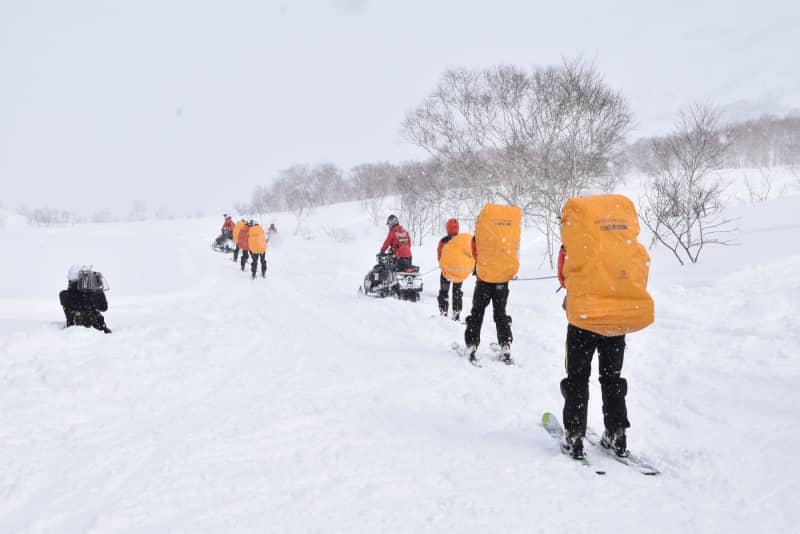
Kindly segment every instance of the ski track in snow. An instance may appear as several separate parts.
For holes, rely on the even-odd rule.
[[[267,251],[267,278],[253,280],[225,255],[213,253],[208,246],[220,221],[206,220],[87,225],[59,229],[9,228],[0,231],[5,248],[21,260],[3,263],[0,295],[0,532],[713,532],[792,531],[800,521],[798,471],[791,462],[796,437],[799,369],[797,320],[800,297],[800,248],[790,228],[800,197],[740,208],[742,245],[709,251],[699,265],[681,268],[663,251],[654,252],[651,290],[656,302],[656,324],[629,337],[624,374],[629,380],[630,447],[662,469],[659,477],[644,477],[588,448],[596,467],[609,472],[604,478],[564,458],[538,424],[542,411],[560,413],[566,324],[554,280],[512,283],[509,310],[513,318],[513,355],[521,367],[507,367],[489,358],[495,328],[488,311],[482,334],[483,369],[475,369],[449,349],[451,341],[463,339],[463,325],[435,316],[438,274],[427,275],[423,300],[416,304],[359,297],[355,294],[383,238],[383,228],[370,226],[357,203],[318,209],[306,223],[308,239],[281,234]],[[71,263],[93,263],[110,281],[109,336],[81,328],[64,329],[57,296]],[[528,229],[523,234],[521,274],[531,275],[540,264],[541,241]],[[595,362],[591,390],[589,425],[603,429]],[[423,273],[435,266],[436,236],[414,251]],[[331,219],[358,239],[338,244],[324,233]],[[290,214],[274,218],[280,229],[292,229]],[[471,302],[473,279],[465,282],[465,307]],[[47,261],[30,261],[44,251]]]

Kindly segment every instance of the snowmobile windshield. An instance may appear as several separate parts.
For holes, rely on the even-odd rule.
[[[78,281],[78,289],[84,291],[108,291],[110,288],[102,273],[94,271],[82,271]]]

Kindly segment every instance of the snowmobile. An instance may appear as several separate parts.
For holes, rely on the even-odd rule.
[[[232,234],[229,232],[224,232],[216,238],[211,244],[211,247],[214,251],[222,253],[232,253],[235,249],[235,245],[232,238]]]
[[[419,272],[419,266],[413,266],[398,272],[396,265],[398,260],[391,254],[376,254],[377,263],[365,277],[363,286],[359,288],[359,292],[371,297],[382,298],[392,296],[404,300],[415,302],[419,300],[423,289],[423,280]]]

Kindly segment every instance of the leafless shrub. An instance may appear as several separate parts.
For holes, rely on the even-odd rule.
[[[681,264],[685,261],[696,263],[704,247],[709,244],[731,244],[724,236],[733,231],[730,220],[721,217],[724,184],[713,173],[721,164],[727,145],[720,133],[718,112],[706,106],[695,105],[681,112],[674,134],[666,137],[653,140],[651,147],[652,155],[640,216],[645,225],[651,230],[655,241],[670,249]]]
[[[427,151],[443,166],[449,176],[460,176],[464,184],[476,190],[479,201],[497,200],[521,207],[526,215],[547,238],[551,266],[561,207],[566,200],[601,181],[609,185],[614,160],[619,157],[623,141],[632,119],[624,98],[606,85],[593,65],[576,60],[529,73],[515,67],[503,66],[481,71],[458,69],[447,71],[432,94],[406,116],[402,129],[403,137]]]

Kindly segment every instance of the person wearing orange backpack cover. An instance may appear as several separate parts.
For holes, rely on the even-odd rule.
[[[567,375],[559,384],[564,401],[563,415],[565,434],[560,448],[575,459],[584,459],[583,439],[586,435],[591,365],[594,352],[598,353],[603,415],[605,430],[599,443],[620,457],[628,457],[626,430],[630,425],[627,414],[626,397],[628,386],[626,379],[621,377],[627,334],[642,329],[654,321],[653,301],[646,289],[650,259],[645,248],[636,240],[639,232],[638,217],[632,202],[622,195],[606,194],[569,199],[562,210],[561,227],[562,244],[558,259],[558,278],[561,286],[568,290],[562,306],[568,318],[565,364]]]
[[[257,265],[260,258],[261,268],[261,275],[264,279],[267,268],[265,257],[267,246],[267,242],[265,233],[263,227],[251,220],[249,221],[248,242],[249,251],[251,256],[251,267],[252,279],[256,278]]]
[[[449,306],[448,298],[452,282],[453,312],[453,320],[459,321],[462,308],[462,283],[474,269],[474,263],[470,243],[472,235],[468,234],[459,234],[459,223],[457,219],[451,217],[446,223],[447,235],[439,241],[437,249],[437,259],[441,268],[440,281],[440,290],[437,298],[440,314],[444,316],[448,316]]]
[[[245,218],[240,218],[233,227],[232,234],[232,238],[234,242],[235,246],[233,253],[233,260],[235,263],[238,259],[238,256],[240,249],[238,242],[238,236],[240,231],[246,224]]]
[[[472,253],[476,263],[474,273],[477,278],[473,295],[472,309],[466,320],[465,340],[470,362],[477,365],[478,358],[476,353],[480,342],[480,334],[486,308],[491,301],[493,308],[493,316],[496,328],[497,342],[500,348],[500,360],[508,365],[515,364],[509,351],[513,339],[511,327],[512,319],[506,312],[509,293],[509,282],[517,273],[519,267],[518,252],[521,228],[521,209],[516,206],[486,204],[476,220],[475,233],[471,243]]]
[[[247,262],[249,250],[249,226],[245,223],[239,230],[237,237],[237,244],[242,253],[240,262],[241,266],[241,270],[244,271]]]

